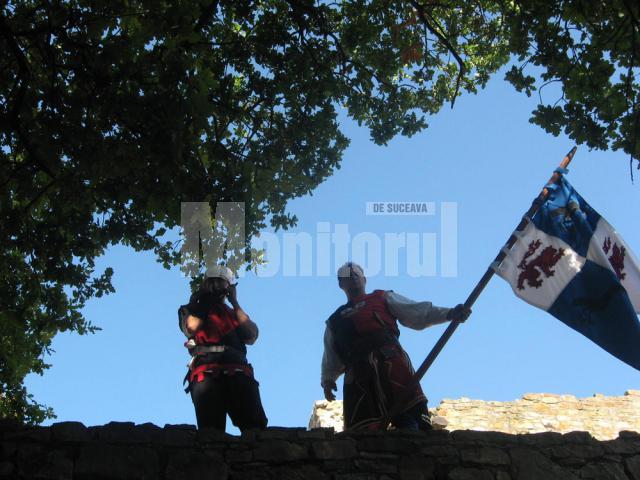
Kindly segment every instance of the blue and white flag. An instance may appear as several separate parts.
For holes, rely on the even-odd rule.
[[[551,187],[550,195],[522,232],[517,233],[518,239],[500,265],[494,266],[494,270],[510,284],[515,294],[527,302],[545,310],[572,328],[583,334],[608,352],[640,371],[640,323],[636,314],[640,312],[640,267],[630,248],[608,222],[586,203],[562,176],[559,182]]]

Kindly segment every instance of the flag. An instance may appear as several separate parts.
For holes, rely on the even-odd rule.
[[[493,266],[495,272],[509,283],[516,295],[531,304],[545,310],[616,357],[640,371],[640,323],[636,314],[640,312],[640,267],[630,248],[610,224],[593,209],[561,175],[559,182],[549,186],[550,194],[522,231],[516,233],[517,240],[501,263]]]

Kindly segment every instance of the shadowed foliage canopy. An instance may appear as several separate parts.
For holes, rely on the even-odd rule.
[[[383,0],[327,2],[300,0],[181,0],[25,0],[2,2],[0,14],[0,415],[37,423],[53,413],[36,402],[22,386],[28,372],[42,373],[47,366],[42,359],[56,333],[71,330],[82,334],[96,330],[80,311],[88,299],[112,292],[112,269],[96,272],[94,262],[110,244],[126,244],[137,250],[152,250],[167,269],[180,261],[176,245],[167,241],[163,234],[180,223],[180,204],[185,201],[243,201],[247,204],[246,229],[248,239],[267,224],[284,229],[297,222],[286,210],[288,200],[309,193],[338,167],[348,140],[339,130],[338,111],[367,126],[375,143],[384,144],[398,134],[411,136],[427,126],[425,118],[466,91],[477,92],[500,67],[511,64],[505,79],[527,94],[555,82],[557,97],[536,107],[531,120],[555,135],[563,132],[589,147],[621,149],[638,160],[638,41],[640,12],[637,3],[629,0],[589,1],[405,1]]]

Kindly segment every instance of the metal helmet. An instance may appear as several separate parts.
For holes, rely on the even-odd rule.
[[[221,265],[215,265],[207,270],[207,277],[218,278],[222,278],[228,281],[231,286],[235,283],[235,278],[233,273],[228,267]]]

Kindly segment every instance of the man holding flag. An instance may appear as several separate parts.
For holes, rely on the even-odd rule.
[[[613,355],[640,371],[640,323],[636,314],[640,311],[640,265],[633,255],[629,247],[608,222],[597,213],[575,190],[563,176],[576,151],[575,146],[565,157],[545,187],[539,194],[493,262],[471,292],[464,304],[465,310],[471,308],[495,273],[507,281],[518,296],[529,303],[547,311],[566,324],[584,335]],[[460,320],[454,318],[406,386],[405,391],[410,392],[420,381],[460,324]],[[381,424],[384,429],[394,416],[404,408],[411,395],[404,394],[393,402]]]
[[[464,322],[471,312],[461,304],[451,308],[438,307],[427,301],[415,302],[392,291],[378,290],[366,294],[366,278],[361,267],[353,262],[348,262],[338,270],[338,284],[347,297],[347,303],[338,308],[327,320],[324,338],[324,350],[321,367],[321,385],[328,401],[335,400],[336,379],[344,373],[343,395],[344,401],[344,429],[376,430],[387,427],[387,418],[399,429],[416,430],[430,428],[426,398],[419,384],[412,384],[413,368],[407,354],[399,343],[399,331],[397,322],[409,328],[418,330],[449,321]],[[391,415],[389,407],[400,400],[403,406]]]

